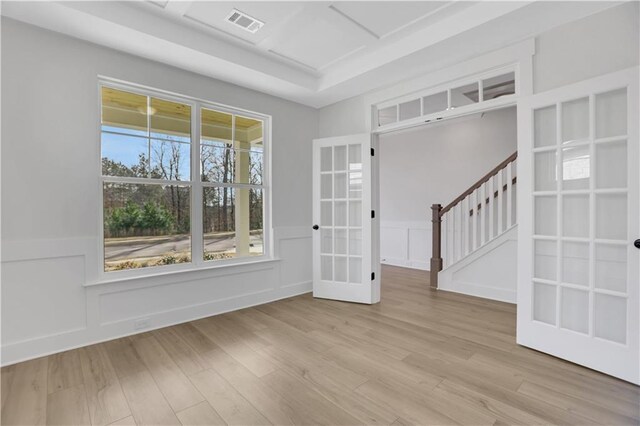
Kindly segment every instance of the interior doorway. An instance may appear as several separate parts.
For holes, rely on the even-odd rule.
[[[435,204],[448,205],[498,165],[517,151],[517,117],[515,105],[504,108],[473,113],[459,117],[383,134],[379,136],[379,164],[380,242],[380,258],[382,264],[425,270],[430,270],[429,260],[432,256],[432,220],[431,206]],[[464,279],[464,286],[453,290],[461,292],[515,303],[517,274],[516,275],[515,238],[506,241],[488,262],[478,260],[458,271],[459,278]],[[498,228],[497,206],[495,215],[479,215],[486,225],[488,235],[481,235],[481,227],[471,225],[471,232],[477,232],[481,242],[488,243],[502,234],[499,229],[508,230],[507,223]],[[460,221],[457,230],[449,223],[449,244],[465,238]],[[494,264],[496,255],[508,254],[509,250],[513,259],[498,266]],[[489,221],[496,221],[489,234]],[[515,191],[514,187],[512,204],[515,209]],[[471,233],[467,231],[467,236],[473,244]],[[492,191],[487,190],[486,200]],[[473,221],[473,213],[467,220]],[[515,223],[515,210],[512,215]]]

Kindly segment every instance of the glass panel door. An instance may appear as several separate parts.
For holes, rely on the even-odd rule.
[[[533,262],[525,274],[520,274],[518,342],[638,383],[638,258],[640,254],[632,243],[638,236],[638,156],[637,121],[630,127],[627,117],[637,116],[637,93],[619,81],[609,77],[594,81],[593,86],[582,82],[578,91],[565,88],[535,96],[531,106],[522,116],[531,117],[524,124],[531,132],[531,137],[527,139],[532,175],[530,188],[523,190],[532,194],[529,215],[518,222],[526,224],[519,235],[528,239],[522,245],[526,262]]]
[[[314,278],[314,296],[371,303],[371,282],[367,279],[371,269],[370,247],[371,229],[371,221],[367,214],[370,209],[370,141],[368,135],[358,135],[353,137],[320,139],[315,141],[314,152],[315,157],[314,181],[317,186],[314,192],[314,212],[316,220],[314,227],[314,262],[318,265],[317,274]]]

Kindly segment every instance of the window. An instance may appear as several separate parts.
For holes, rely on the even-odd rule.
[[[246,112],[236,113],[228,108],[221,108],[184,98],[143,93],[138,90],[104,85],[101,89],[101,159],[102,175],[104,272],[110,272],[181,264],[186,268],[233,259],[239,259],[265,255],[265,172],[265,117]]]

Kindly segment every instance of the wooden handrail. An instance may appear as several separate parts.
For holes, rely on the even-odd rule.
[[[512,154],[506,159],[484,176],[475,183],[450,203],[440,210],[440,214],[441,216],[448,212],[452,208],[481,186],[491,178],[496,175],[499,171],[503,169],[510,163],[514,161],[517,157],[517,151]]]
[[[441,229],[442,219],[445,214],[455,206],[479,188],[511,163],[517,159],[517,151],[499,164],[465,191],[448,205],[443,208],[441,204],[434,204],[431,206],[432,214],[432,255],[430,263],[430,284],[431,288],[438,289],[438,272],[442,270],[443,262],[441,255]],[[504,185],[501,191],[506,191],[509,185]],[[516,183],[517,177],[513,177],[511,184]],[[497,197],[500,190],[494,192],[494,197]],[[478,204],[478,210],[482,207],[483,201]],[[485,200],[488,204],[491,195]],[[470,214],[473,215],[473,208]]]

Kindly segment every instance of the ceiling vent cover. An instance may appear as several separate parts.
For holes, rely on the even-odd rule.
[[[252,33],[256,33],[264,24],[264,22],[258,20],[236,9],[233,9],[226,19],[229,22],[247,31]]]

